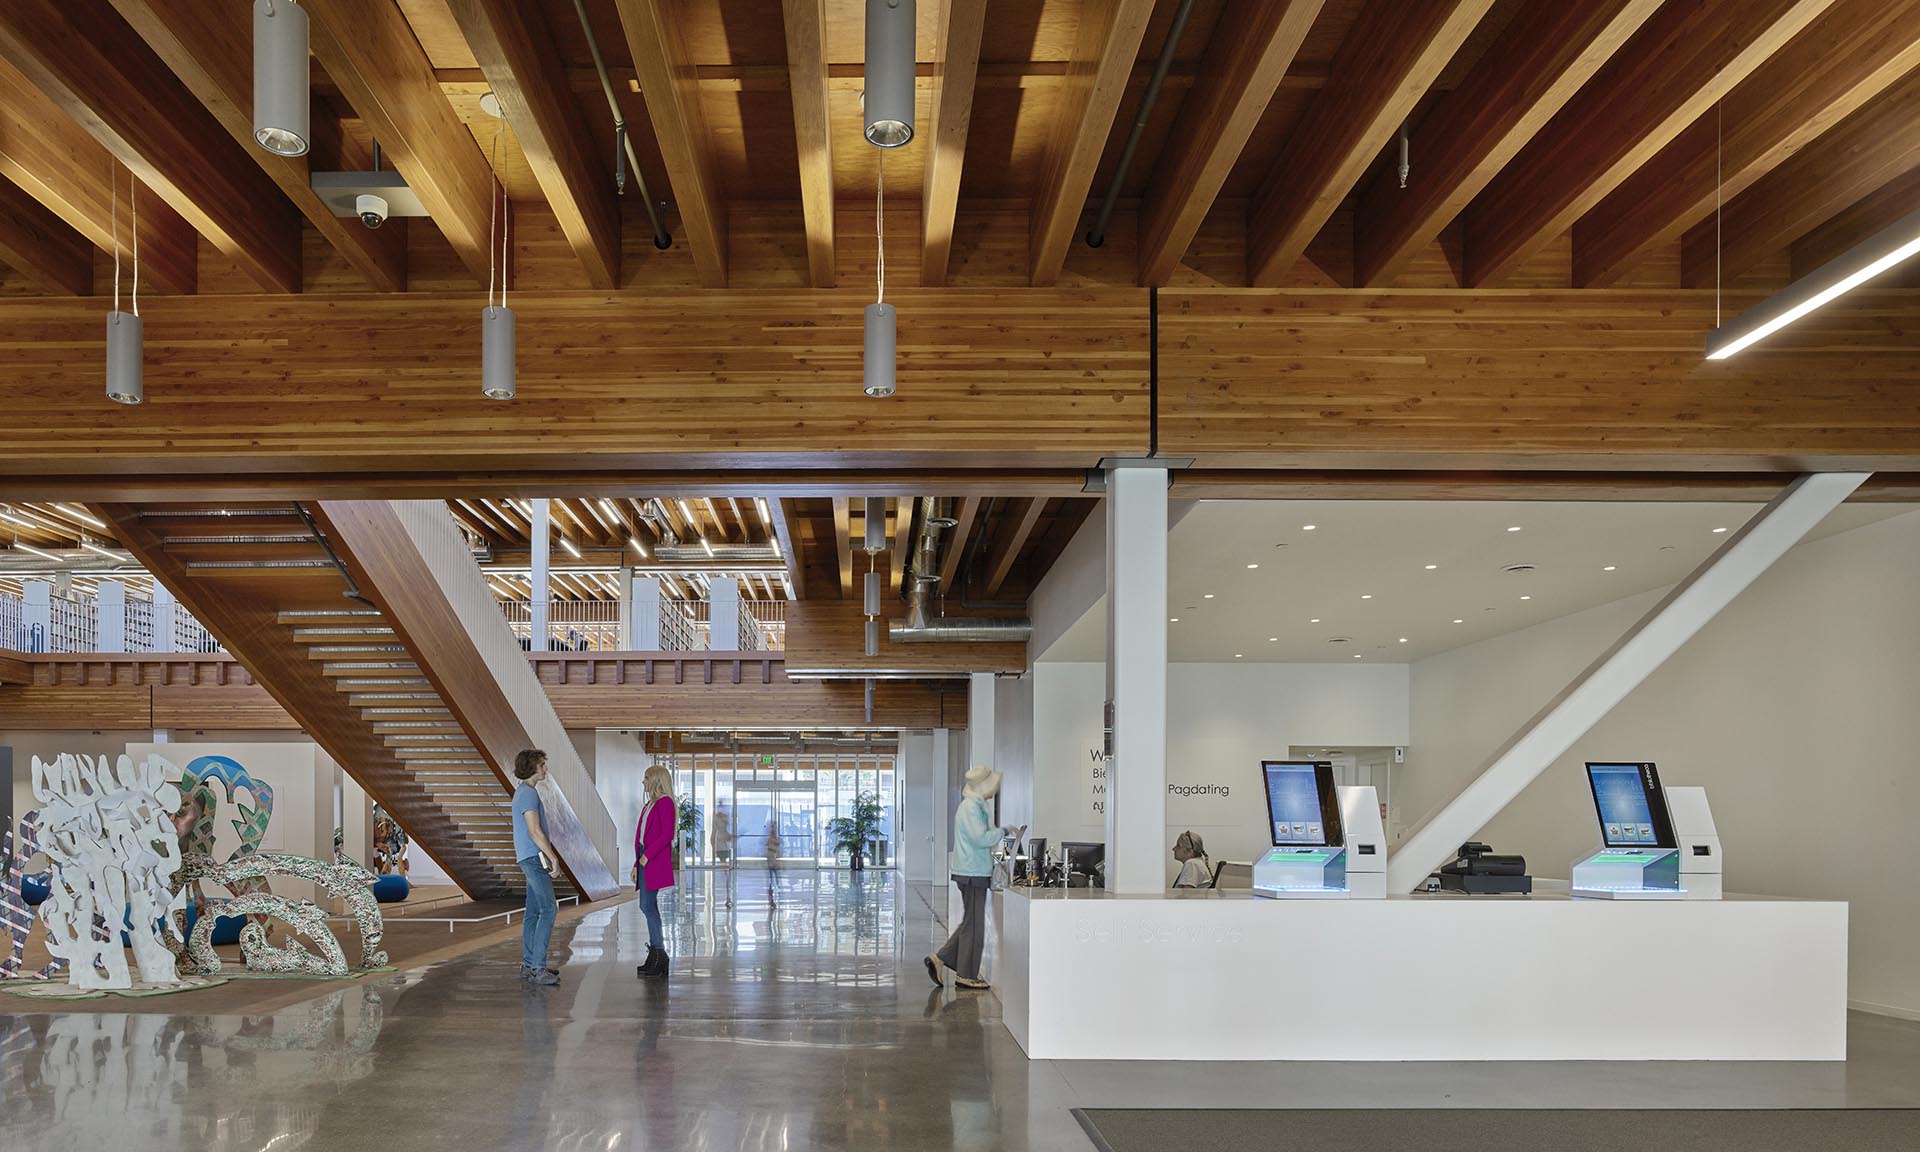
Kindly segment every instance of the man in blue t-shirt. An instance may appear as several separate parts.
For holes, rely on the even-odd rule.
[[[557,910],[552,871],[556,857],[544,828],[544,809],[537,787],[548,775],[546,753],[532,748],[517,754],[513,771],[518,781],[511,806],[515,856],[526,878],[526,909],[523,921],[523,960],[520,979],[534,985],[551,986],[559,984],[558,971],[547,966],[547,951]]]

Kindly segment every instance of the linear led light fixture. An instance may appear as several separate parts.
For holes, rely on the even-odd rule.
[[[1732,356],[1901,263],[1920,253],[1920,210],[1906,216],[1784,288],[1708,334],[1705,347],[1707,360],[1721,360]]]
[[[563,534],[558,537],[562,546],[573,558],[578,559],[582,558],[582,553],[573,543],[568,537]]]
[[[12,547],[57,563],[64,563],[66,558],[16,540]]]

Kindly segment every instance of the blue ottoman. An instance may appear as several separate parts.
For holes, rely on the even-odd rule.
[[[403,874],[387,874],[378,877],[372,891],[377,902],[382,903],[395,903],[404,901],[409,895],[411,890],[410,882]]]

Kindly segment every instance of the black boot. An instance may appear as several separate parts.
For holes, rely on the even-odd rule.
[[[668,958],[664,950],[649,945],[646,959],[637,969],[637,975],[642,978],[663,977],[667,976],[667,964]]]

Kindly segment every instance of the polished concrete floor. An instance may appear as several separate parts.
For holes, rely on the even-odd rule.
[[[941,992],[928,983],[919,959],[942,932],[947,900],[887,873],[792,872],[739,874],[728,906],[726,874],[696,873],[667,907],[676,974],[666,985],[636,981],[633,968],[644,953],[644,924],[633,903],[594,912],[555,935],[565,982],[552,990],[517,983],[518,944],[496,946],[437,966],[374,980],[263,1016],[65,1013],[0,1015],[0,1147],[12,1152],[123,1147],[147,1152],[444,1149],[628,1150],[633,1149],[1089,1149],[1071,1107],[1753,1107],[1920,1106],[1920,1025],[1856,1015],[1847,1064],[1193,1064],[1028,1062],[1000,1024],[992,996]]]

